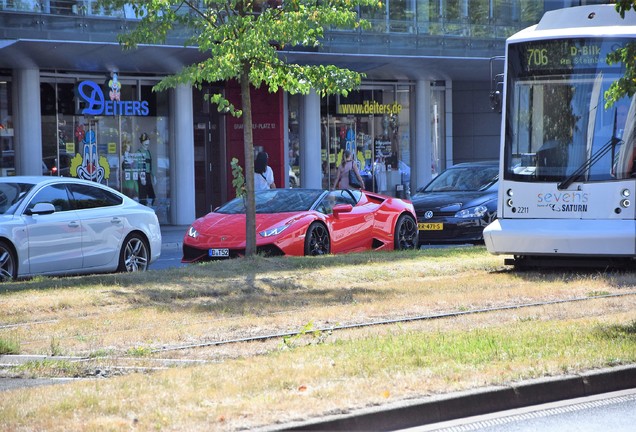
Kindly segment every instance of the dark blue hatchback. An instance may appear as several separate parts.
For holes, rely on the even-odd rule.
[[[497,205],[499,165],[497,161],[485,161],[457,164],[445,170],[424,187],[417,190],[416,194],[411,197],[417,217],[420,245],[427,244],[458,244],[469,243],[478,244],[483,243],[483,229],[496,218]]]

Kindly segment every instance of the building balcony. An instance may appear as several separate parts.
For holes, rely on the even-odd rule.
[[[532,23],[497,23],[482,25],[440,20],[420,21],[414,18],[406,20],[370,19],[371,28],[366,30],[328,30],[322,45],[317,50],[325,53],[424,56],[488,57],[502,54],[505,40],[508,36]],[[97,0],[64,1],[0,0],[0,39],[11,40],[23,39],[57,41],[117,43],[117,34],[133,29],[137,21],[132,10],[106,10],[97,7]],[[171,32],[166,45],[183,46],[189,33],[185,30]]]

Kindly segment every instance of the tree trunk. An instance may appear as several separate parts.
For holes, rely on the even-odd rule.
[[[244,64],[240,78],[242,110],[243,126],[245,168],[246,208],[246,243],[245,256],[253,256],[256,252],[256,225],[254,185],[254,154],[251,103],[249,76],[249,64]]]

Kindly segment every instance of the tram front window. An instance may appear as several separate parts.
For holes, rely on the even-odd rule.
[[[632,171],[636,110],[634,99],[624,98],[606,110],[604,94],[613,82],[623,75],[622,67],[606,65],[604,53],[610,48],[605,47],[597,57],[598,64],[585,63],[585,67],[570,66],[562,67],[563,59],[551,69],[549,60],[541,60],[547,63],[538,74],[527,56],[538,49],[518,44],[522,47],[510,47],[511,56],[516,53],[527,62],[510,60],[509,67],[505,145],[506,179],[530,182],[556,182],[569,184],[573,181],[604,181],[630,177]],[[548,55],[556,48],[549,46]]]

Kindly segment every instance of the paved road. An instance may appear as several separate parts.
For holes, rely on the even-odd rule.
[[[149,267],[151,270],[155,270],[171,268],[184,266],[186,265],[180,262],[182,255],[182,247],[183,237],[187,230],[188,226],[161,226],[162,236],[162,251],[159,259]]]
[[[167,247],[163,246],[160,258],[156,261],[150,265],[149,270],[156,270],[172,268],[186,266],[186,264],[181,263],[182,253],[181,247],[173,246],[175,247]]]
[[[518,409],[499,412],[491,414],[407,429],[403,429],[402,432],[452,432],[467,431],[490,432],[525,432],[548,431],[571,432],[633,432],[636,428],[636,388],[624,391],[614,392]]]

